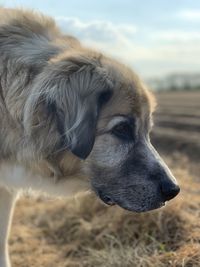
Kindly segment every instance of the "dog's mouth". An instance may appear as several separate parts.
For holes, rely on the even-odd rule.
[[[154,205],[143,205],[135,207],[133,207],[130,205],[125,205],[117,203],[116,204],[120,206],[122,208],[129,211],[134,212],[140,213],[142,212],[146,212],[158,209],[160,209],[160,208],[165,206],[165,202],[158,202],[156,203],[152,204]]]
[[[135,206],[133,205],[131,205],[127,203],[126,204],[118,202],[118,204],[116,201],[115,205],[116,204],[122,208],[128,211],[140,213],[142,212],[146,212],[158,209],[160,209],[160,208],[165,206],[165,202],[158,202],[153,204],[143,205],[143,204]]]
[[[130,204],[119,201],[116,201],[111,198],[107,195],[102,194],[104,193],[99,192],[98,195],[100,199],[101,199],[103,203],[109,206],[112,206],[117,205],[126,210],[134,212],[145,212],[153,210],[158,209],[166,205],[167,204],[163,201],[158,202],[147,205],[138,205],[137,207],[133,206]]]
[[[157,196],[156,198],[149,199],[149,201],[135,201],[129,198],[128,197],[124,199],[124,198],[110,196],[106,191],[102,190],[95,190],[95,188],[93,188],[93,189],[96,194],[101,200],[103,203],[109,206],[112,206],[117,205],[122,208],[129,211],[134,212],[139,212],[137,213],[143,212],[147,212],[153,210],[158,209],[164,206],[165,206],[166,202],[165,201],[161,196]]]
[[[100,192],[99,194],[99,198],[107,205],[112,206],[116,205],[116,204],[109,196],[101,194]]]

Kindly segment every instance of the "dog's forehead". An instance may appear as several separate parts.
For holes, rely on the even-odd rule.
[[[109,77],[110,77],[113,83],[113,96],[102,112],[101,117],[104,118],[109,116],[111,118],[117,115],[125,115],[132,116],[136,117],[145,122],[149,118],[151,113],[153,110],[154,103],[153,98],[150,93],[142,82],[139,78],[132,70],[125,66],[117,62],[111,62],[109,61],[106,65]]]

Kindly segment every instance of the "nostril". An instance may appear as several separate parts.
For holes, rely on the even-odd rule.
[[[163,184],[162,182],[161,189],[163,196],[164,194],[165,201],[167,201],[175,197],[180,191],[180,187],[178,185],[164,182]]]

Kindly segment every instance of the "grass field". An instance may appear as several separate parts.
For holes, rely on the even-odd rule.
[[[185,92],[181,93],[177,92],[173,93],[162,93],[158,94],[157,98],[158,102],[158,107],[157,112],[155,115],[155,125],[153,133],[153,140],[157,147],[165,153],[172,152],[177,150],[184,155],[186,155],[193,161],[199,161],[200,153],[200,92]]]
[[[200,182],[198,162],[200,155],[200,93],[163,93],[158,95],[158,111],[155,116],[155,129],[153,133],[153,141],[164,157],[181,185],[181,192],[177,198],[161,209],[153,212],[142,214],[130,213],[116,207],[107,207],[100,203],[95,197],[90,195],[80,196],[68,201],[64,200],[36,199],[23,198],[19,201],[16,208],[10,240],[10,249],[12,262],[14,267],[133,267],[196,267],[200,266]]]

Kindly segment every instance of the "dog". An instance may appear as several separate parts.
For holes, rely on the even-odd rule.
[[[127,210],[141,212],[159,208],[178,194],[180,189],[173,175],[150,143],[149,134],[152,127],[152,115],[155,105],[155,99],[136,74],[128,67],[117,61],[84,46],[74,37],[65,35],[61,32],[52,19],[32,11],[0,8],[0,15],[0,172],[0,267],[9,267],[10,263],[8,255],[7,240],[9,232],[14,204],[19,191],[30,189],[58,196],[68,196],[84,190],[92,189],[101,200],[110,206],[116,204]]]

